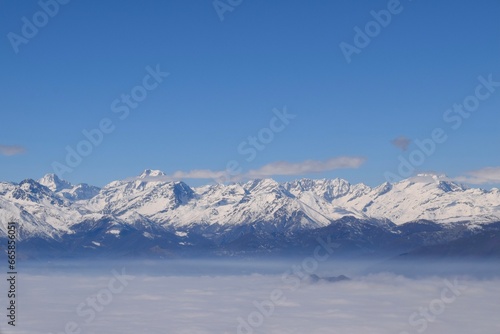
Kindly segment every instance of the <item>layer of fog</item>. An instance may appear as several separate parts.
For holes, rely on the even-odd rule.
[[[301,262],[249,262],[241,260],[233,262],[215,261],[124,263],[117,262],[95,263],[47,263],[21,268],[18,280],[18,307],[15,331],[8,327],[5,320],[0,325],[0,333],[105,333],[109,334],[148,333],[335,333],[343,334],[358,333],[500,333],[500,325],[497,320],[500,313],[500,280],[494,270],[488,275],[464,263],[445,274],[422,273],[423,268],[433,267],[429,264],[414,268],[409,274],[372,271],[376,264],[324,263],[313,270],[318,276],[349,275],[352,281],[332,283],[322,282],[313,283],[308,279]],[[498,264],[490,263],[480,267],[494,269]],[[122,280],[124,284],[117,280],[118,274],[126,274]],[[1,283],[0,290],[5,291],[5,283]],[[94,308],[90,307],[89,300],[94,300]]]

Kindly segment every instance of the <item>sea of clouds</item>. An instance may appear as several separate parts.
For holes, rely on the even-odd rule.
[[[349,273],[353,280],[333,283],[324,281],[314,282],[307,277],[294,274],[290,271],[264,270],[260,273],[238,273],[213,270],[208,273],[198,272],[195,267],[190,271],[148,273],[134,268],[127,268],[126,264],[110,263],[100,270],[85,273],[85,265],[77,270],[28,270],[18,278],[18,305],[16,327],[7,326],[6,319],[0,325],[0,333],[38,334],[85,333],[91,334],[164,333],[298,333],[380,334],[445,333],[500,333],[498,317],[500,313],[500,279],[493,277],[479,277],[459,275],[412,277],[385,272],[356,274]],[[320,276],[327,275],[319,271]]]

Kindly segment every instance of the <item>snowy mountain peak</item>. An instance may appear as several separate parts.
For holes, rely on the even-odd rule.
[[[174,184],[173,191],[177,200],[179,204],[184,204],[194,197],[195,193],[188,185],[183,182],[175,182]]]
[[[60,191],[64,189],[70,189],[74,186],[72,184],[64,180],[61,180],[57,175],[53,174],[46,174],[45,176],[38,180],[38,183],[45,186],[51,190],[52,191],[56,192]]]
[[[45,196],[50,198],[52,195],[51,191],[45,186],[37,182],[32,179],[26,179],[19,183],[17,189],[13,192],[14,198],[23,198],[28,200],[35,201],[34,198],[40,198]]]
[[[384,183],[374,189],[378,195],[379,196],[383,195],[387,193],[392,190],[393,186],[391,183],[387,182]]]
[[[57,175],[53,174],[46,174],[44,177],[38,180],[38,184],[45,186],[53,192],[58,196],[72,201],[85,200],[89,199],[93,197],[101,190],[97,187],[86,184],[85,183],[74,186],[70,182],[60,179]]]
[[[463,191],[467,189],[467,187],[463,186],[463,185],[452,182],[443,181],[439,181],[438,186],[439,188],[445,192],[458,191]]]
[[[249,181],[244,184],[244,188],[248,191],[262,190],[265,189],[268,191],[274,190],[280,187],[280,184],[274,180],[269,178],[265,179],[257,179]]]
[[[290,182],[285,184],[285,188],[295,195],[297,195],[303,192],[311,192],[323,198],[329,202],[333,201],[336,198],[341,197],[345,195],[349,192],[351,188],[351,184],[347,181],[339,178],[333,179],[322,179],[318,180],[310,179],[301,179],[296,181]]]
[[[395,184],[400,186],[407,187],[434,188],[439,189],[444,192],[463,191],[467,190],[469,188],[461,184],[450,181],[450,178],[443,174],[440,175],[436,174],[417,174],[417,175],[401,181]]]
[[[31,179],[26,179],[6,192],[5,197],[12,201],[20,204],[21,211],[27,207],[37,204],[44,206],[49,203],[52,205],[63,205],[63,201],[61,198],[57,197],[55,193],[45,186]]]
[[[167,175],[163,172],[159,170],[155,170],[147,169],[138,177],[141,179],[151,178],[163,176],[165,176]]]

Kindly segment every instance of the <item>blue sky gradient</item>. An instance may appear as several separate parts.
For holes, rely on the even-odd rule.
[[[113,180],[133,176],[148,168],[162,170],[169,175],[196,170],[222,171],[229,161],[236,161],[244,174],[270,164],[276,174],[271,176],[280,181],[304,177],[321,178],[339,177],[373,186],[386,181],[386,172],[397,173],[401,155],[405,160],[418,148],[414,141],[428,139],[435,128],[442,128],[448,137],[412,172],[437,172],[486,188],[500,185],[500,130],[500,87],[496,88],[456,130],[442,118],[446,110],[474,94],[480,76],[500,82],[500,4],[497,0],[457,1],[401,0],[399,13],[392,15],[391,22],[348,62],[339,47],[342,42],[354,45],[355,25],[361,28],[374,19],[370,12],[388,9],[388,1],[283,1],[246,0],[224,13],[222,22],[211,1],[170,0],[166,1],[74,1],[59,6],[59,10],[27,43],[19,45],[16,53],[8,36],[10,32],[22,36],[23,16],[31,20],[41,8],[37,1],[0,1],[1,69],[0,180],[20,182],[24,178],[38,178],[53,171],[54,162],[65,163],[66,146],[76,147],[83,139],[82,130],[97,128],[102,119],[109,118],[115,127],[72,171],[61,176],[74,183],[85,182],[101,186]],[[142,83],[148,68],[158,66],[169,74],[123,121],[111,108],[112,102]],[[273,109],[283,110],[285,106],[289,114],[297,115],[249,162],[237,147],[267,127],[275,115]],[[362,158],[364,162],[355,168],[335,168],[335,164],[319,163],[341,157]],[[290,171],[290,164],[275,165],[279,161],[298,164],[313,159],[301,172]],[[406,151],[390,143],[399,136],[411,141]],[[193,178],[184,180],[193,186],[213,180]],[[320,164],[319,171],[307,167]]]

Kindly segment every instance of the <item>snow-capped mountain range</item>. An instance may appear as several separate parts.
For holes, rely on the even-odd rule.
[[[20,239],[39,238],[49,240],[86,232],[106,220],[107,226],[104,233],[118,237],[123,229],[129,226],[151,239],[166,230],[178,237],[184,237],[192,230],[204,229],[200,234],[206,237],[208,230],[224,230],[257,225],[264,229],[282,232],[320,229],[347,218],[383,226],[402,226],[413,222],[430,221],[441,226],[464,223],[471,229],[490,223],[500,221],[500,193],[499,189],[486,190],[471,188],[449,181],[445,176],[422,174],[393,184],[385,183],[374,188],[361,184],[353,184],[341,179],[303,179],[279,184],[270,178],[226,185],[216,184],[192,188],[185,183],[168,181],[164,173],[154,170],[147,170],[137,177],[112,182],[101,189],[85,184],[73,185],[51,173],[36,181],[29,179],[17,183],[0,182],[0,236],[6,236],[6,222],[15,221],[20,223]],[[93,240],[94,245],[100,245],[99,241]]]
[[[304,179],[283,183],[279,183],[271,179],[255,180],[227,185],[218,184],[192,188],[183,182],[164,181],[165,174],[160,171],[147,170],[135,178],[112,182],[101,189],[85,184],[73,185],[51,173],[36,181],[28,179],[18,183],[0,183],[0,218],[2,222],[1,230],[5,235],[5,223],[12,220],[21,222],[26,234],[51,235],[68,231],[71,226],[84,220],[111,217],[129,223],[144,219],[162,226],[183,227],[196,224],[241,225],[260,222],[302,229],[323,227],[343,217],[350,216],[363,220],[389,221],[398,225],[419,220],[428,220],[444,224],[463,221],[480,223],[500,221],[500,190],[495,188],[491,190],[469,188],[446,180],[444,176],[421,174],[394,184],[386,183],[374,188],[361,184],[352,184],[342,179],[320,180]]]

